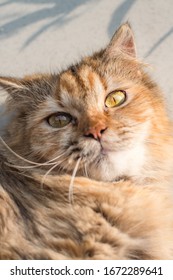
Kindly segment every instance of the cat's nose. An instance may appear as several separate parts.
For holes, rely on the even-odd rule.
[[[100,140],[102,136],[102,135],[107,128],[105,124],[98,123],[98,124],[92,127],[89,127],[89,128],[87,131],[86,130],[84,135],[87,137],[90,137],[96,139],[96,140]]]

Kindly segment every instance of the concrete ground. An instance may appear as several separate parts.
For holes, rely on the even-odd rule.
[[[134,30],[138,52],[138,56],[152,65],[151,72],[163,90],[168,101],[168,106],[173,115],[173,42],[173,0],[83,0],[52,0],[48,1],[42,0],[0,0],[0,75],[19,76],[35,72],[56,71],[69,64],[78,60],[82,56],[100,48],[104,46],[109,40],[118,26],[123,22],[129,20]],[[3,97],[0,91],[0,99],[2,102]]]

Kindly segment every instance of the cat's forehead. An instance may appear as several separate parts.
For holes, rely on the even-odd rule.
[[[105,88],[105,82],[103,78],[95,71],[91,67],[87,65],[82,66],[78,68],[74,67],[71,67],[66,71],[60,75],[60,90],[63,91],[68,91],[72,93],[73,94],[77,94],[81,96],[82,98],[86,96],[88,91],[89,92],[99,92],[104,90]]]
[[[85,104],[85,106],[89,105],[90,106],[95,106],[96,104],[99,106],[101,100],[102,105],[105,98],[111,91],[122,88],[120,89],[131,87],[133,83],[120,76],[115,73],[110,73],[113,71],[108,71],[108,69],[104,68],[103,65],[98,65],[99,69],[94,68],[92,65],[81,64],[80,66],[71,66],[68,70],[63,72],[60,76],[59,81],[59,86],[57,91],[56,96],[62,105],[66,106],[75,102],[81,105]]]
[[[77,68],[75,67],[70,67],[67,71],[63,72],[60,76],[59,83],[59,87],[57,93],[57,97],[60,101],[62,105],[67,106],[76,103],[81,106],[81,105],[85,104],[86,106],[90,104],[95,104],[95,103],[99,105],[99,100],[104,98],[104,94],[106,90],[106,84],[104,78],[95,71],[90,66],[86,65],[83,65]]]

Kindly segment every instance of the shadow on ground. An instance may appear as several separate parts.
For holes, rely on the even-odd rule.
[[[125,0],[116,8],[112,15],[108,28],[108,34],[111,38],[117,28],[122,24],[125,19],[125,17],[128,13],[131,8],[135,3],[138,0]]]
[[[148,57],[162,44],[169,36],[173,35],[173,26],[172,28],[158,39],[158,40],[150,49],[145,55],[145,57]]]
[[[111,38],[117,28],[124,22],[125,18],[128,14],[129,10],[133,7],[138,0],[124,0],[115,10],[112,15],[108,28],[108,34]],[[144,56],[144,57],[148,57],[164,42],[167,38],[173,34],[173,27],[171,27],[165,34],[161,35],[161,36],[153,45]]]
[[[84,10],[88,8],[88,4],[93,2],[94,4],[100,0],[79,0],[81,1],[75,0],[52,0],[48,1],[42,0],[33,0],[27,1],[21,0],[17,0],[11,1],[11,0],[0,4],[0,7],[7,5],[16,4],[22,3],[26,5],[26,11],[27,9],[27,5],[32,4],[37,4],[39,8],[36,11],[32,12],[13,20],[10,20],[6,23],[0,27],[1,33],[0,32],[1,37],[5,37],[15,35],[19,31],[30,25],[40,22],[44,20],[48,20],[44,24],[30,36],[24,44],[23,47],[24,48],[28,46],[31,43],[40,35],[48,29],[53,26],[59,27],[66,23],[71,21],[79,15],[72,15],[75,10],[81,6],[85,6]]]
[[[60,27],[65,24],[70,22],[78,16],[81,16],[81,13],[87,11],[90,4],[97,4],[99,0],[49,0],[51,1],[43,0],[7,0],[0,4],[0,8],[14,4],[25,4],[27,12],[27,6],[34,4],[38,6],[38,9],[33,12],[28,13],[15,19],[10,20],[5,24],[0,26],[0,38],[5,38],[9,36],[16,35],[16,33],[30,25],[33,25],[39,22],[46,20],[46,23],[44,22],[39,29],[34,28],[32,35],[23,43],[22,49],[27,47],[39,36],[47,30],[53,26]],[[115,10],[112,14],[108,27],[107,31],[109,36],[111,37],[120,24],[124,22],[131,8],[136,4],[138,0],[125,0],[120,2],[120,4]],[[173,34],[173,27],[164,34],[162,35],[158,39],[148,51],[145,55],[146,58],[151,55],[167,38]],[[75,10],[82,6],[85,8],[81,11],[74,14]]]

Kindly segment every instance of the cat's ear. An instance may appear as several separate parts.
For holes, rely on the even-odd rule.
[[[108,46],[105,51],[106,53],[109,57],[113,57],[116,52],[117,54],[117,51],[120,51],[130,56],[135,58],[136,56],[136,49],[134,40],[134,36],[133,32],[129,23],[124,23],[126,24],[121,25],[117,31],[116,31],[111,40]]]
[[[45,98],[47,95],[51,94],[55,87],[57,83],[57,77],[56,75],[38,74],[34,74],[36,75],[27,76],[22,79],[7,77],[0,77],[0,87],[1,87],[10,95],[11,99],[12,99],[18,103],[22,104],[26,104],[28,102],[38,102]]]
[[[13,99],[17,99],[23,95],[24,95],[24,92],[29,91],[29,90],[25,84],[24,83],[22,79],[20,79],[9,77],[0,77],[0,87],[2,87]]]

